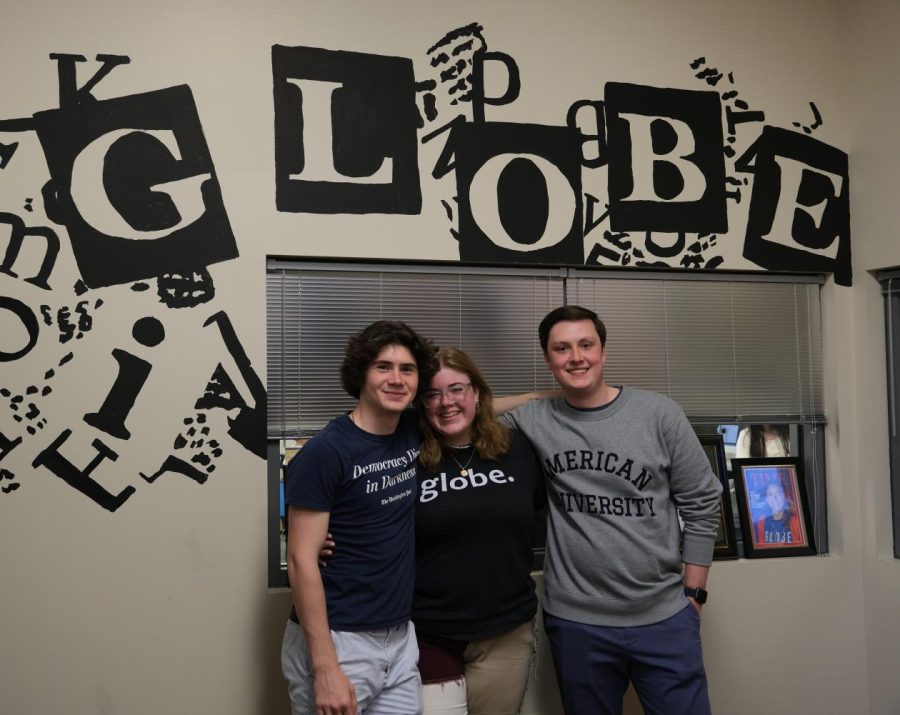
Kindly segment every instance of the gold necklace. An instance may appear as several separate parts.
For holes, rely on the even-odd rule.
[[[463,464],[454,456],[453,450],[458,448],[448,444],[449,449],[448,453],[460,469],[460,476],[465,477],[469,475],[468,467],[474,457],[476,450],[474,446],[465,464]]]

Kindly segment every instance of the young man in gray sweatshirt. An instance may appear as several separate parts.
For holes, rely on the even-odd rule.
[[[545,570],[544,618],[567,715],[620,715],[624,691],[631,680],[646,712],[662,715],[703,715],[711,712],[700,642],[700,610],[707,597],[705,588],[719,520],[721,486],[680,406],[662,395],[626,386],[608,385],[604,378],[606,328],[594,312],[577,306],[564,306],[549,313],[540,324],[539,335],[545,359],[562,390],[559,398],[532,401],[504,416],[529,437],[543,461],[547,477],[549,516]]]

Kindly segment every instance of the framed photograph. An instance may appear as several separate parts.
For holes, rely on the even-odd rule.
[[[804,487],[802,467],[800,460],[793,458],[770,458],[738,459],[734,458],[732,464],[741,526],[746,557],[751,558],[811,555],[816,553],[809,508]]]
[[[731,500],[731,493],[728,481],[723,435],[719,434],[709,435],[699,435],[699,440],[714,472],[723,487],[720,508],[720,520],[714,550],[714,560],[733,559],[738,557],[737,547],[734,524],[734,517]]]

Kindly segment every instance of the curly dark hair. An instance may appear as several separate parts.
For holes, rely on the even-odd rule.
[[[374,322],[349,338],[340,370],[341,382],[345,391],[358,400],[365,381],[366,372],[373,361],[384,348],[391,345],[400,345],[406,347],[412,355],[416,363],[418,371],[418,381],[417,394],[427,388],[437,368],[434,346],[404,322],[383,320]]]
[[[539,326],[539,340],[543,352],[547,355],[549,334],[553,326],[559,322],[588,320],[592,322],[600,340],[601,347],[605,347],[607,335],[605,325],[594,311],[575,305],[566,305],[555,309],[544,317]]]

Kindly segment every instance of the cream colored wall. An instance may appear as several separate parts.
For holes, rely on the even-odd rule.
[[[113,3],[37,0],[5,12],[0,68],[2,117],[19,117],[57,105],[56,69],[49,52],[127,54],[132,61],[103,80],[94,93],[101,99],[188,83],[194,95],[241,257],[210,268],[218,289],[213,304],[182,312],[163,309],[150,293],[135,294],[127,286],[94,291],[106,300],[47,404],[48,428],[3,462],[16,473],[21,489],[0,497],[0,708],[5,713],[220,713],[274,715],[287,712],[277,653],[290,596],[266,591],[265,464],[226,437],[220,466],[203,486],[170,474],[149,486],[136,473],[157,468],[221,353],[221,345],[199,326],[215,310],[226,310],[257,371],[265,372],[264,261],[269,254],[404,258],[456,258],[439,201],[447,186],[429,179],[436,147],[421,149],[423,213],[417,216],[279,214],[274,203],[272,76],[270,49],[276,43],[411,57],[420,68],[426,49],[448,30],[478,20],[491,47],[514,56],[522,75],[522,95],[513,106],[489,109],[489,119],[561,124],[572,101],[600,97],[606,80],[704,90],[687,65],[699,55],[734,76],[743,96],[778,126],[811,119],[807,102],[814,100],[826,121],[816,136],[844,150],[848,148],[848,104],[844,75],[847,28],[840,3],[634,0],[530,2],[274,2]],[[854,214],[857,278],[853,289],[827,287],[825,322],[829,426],[828,441],[831,556],[717,563],[702,628],[713,704],[718,713],[757,715],[773,707],[792,713],[868,713],[896,712],[896,678],[890,677],[898,615],[896,564],[868,554],[886,554],[881,481],[858,476],[884,464],[884,432],[868,414],[884,414],[878,295],[864,271],[888,259],[892,176],[876,138],[892,136],[885,116],[868,137],[853,133]],[[94,455],[80,415],[97,407],[112,379],[110,351],[119,346],[146,356],[155,367],[129,419],[135,437],[115,444],[121,458],[97,470],[107,489],[132,484],[139,490],[117,513],[107,513],[44,470],[29,468],[35,453],[65,426],[75,430],[67,457],[82,466]],[[0,142],[21,141],[18,153],[0,176],[0,208],[45,225],[38,190],[48,174],[34,136],[0,134]],[[852,49],[865,59],[857,70],[862,101],[896,103],[867,72],[897,59],[883,40],[876,49],[864,37],[885,32],[875,5],[861,15]],[[69,349],[45,332],[29,359],[0,365],[0,384],[22,389]],[[557,713],[548,658],[543,650],[540,677],[525,703],[528,715]],[[158,348],[142,351],[128,338],[134,319],[157,314],[166,324],[167,338]],[[65,241],[52,285],[71,304],[75,267]],[[43,292],[0,274],[0,292],[35,305],[49,300]],[[740,259],[740,229],[721,241],[731,267],[751,267]],[[12,433],[9,413],[0,411],[0,432]],[[25,197],[35,197],[35,212],[22,212]]]
[[[891,528],[885,352],[883,299],[872,271],[900,266],[900,206],[896,200],[897,182],[891,167],[900,161],[900,140],[897,135],[896,116],[900,109],[895,74],[900,58],[895,32],[900,25],[900,8],[896,3],[868,0],[848,8],[849,89],[848,98],[851,131],[848,145],[851,161],[851,200],[855,282],[849,303],[855,331],[852,340],[841,340],[840,351],[850,353],[855,364],[847,377],[857,391],[855,422],[861,427],[852,468],[859,482],[862,568],[864,573],[867,664],[872,713],[887,715],[900,712],[900,685],[896,677],[900,654],[900,561],[893,559]]]

